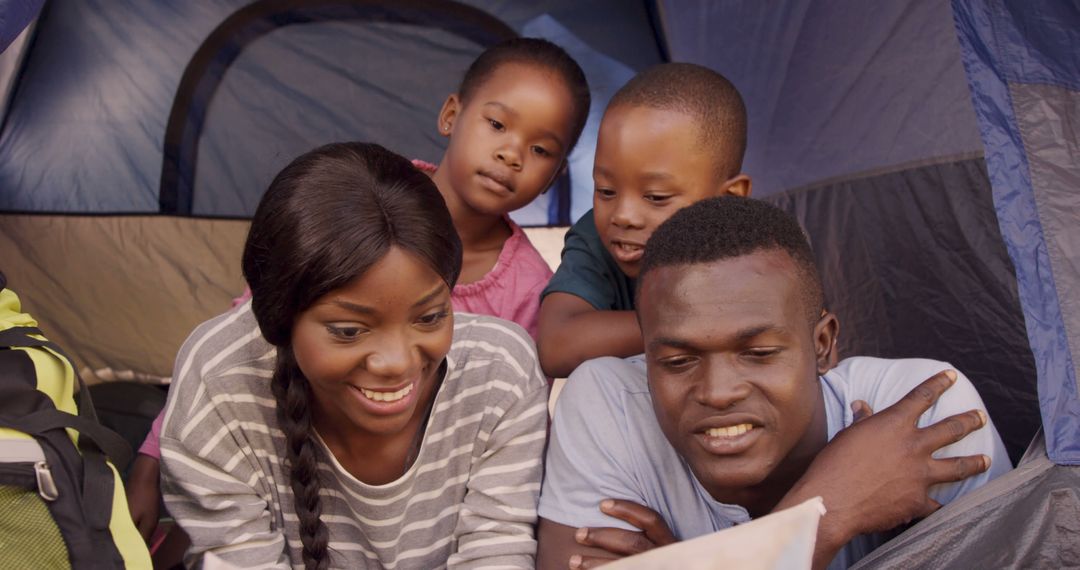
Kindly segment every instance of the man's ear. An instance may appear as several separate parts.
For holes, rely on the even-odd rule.
[[[459,96],[455,93],[448,96],[442,107],[438,116],[437,130],[443,136],[449,137],[453,129],[454,123],[461,109],[461,104]]]
[[[823,375],[837,365],[838,359],[837,343],[839,330],[839,322],[835,315],[823,309],[821,317],[815,326],[813,334],[818,375]]]
[[[740,173],[740,174],[724,182],[719,195],[729,195],[741,197],[749,197],[751,193],[751,180],[748,175]]]

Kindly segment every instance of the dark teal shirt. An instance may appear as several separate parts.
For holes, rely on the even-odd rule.
[[[566,234],[559,267],[543,292],[542,297],[554,292],[568,293],[580,297],[598,310],[634,310],[634,294],[635,280],[624,274],[601,242],[591,209],[571,227]]]

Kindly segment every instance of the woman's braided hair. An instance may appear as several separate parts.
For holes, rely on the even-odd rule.
[[[277,418],[286,440],[286,460],[303,549],[303,561],[308,570],[329,568],[328,529],[321,519],[319,453],[312,423],[313,393],[291,349],[292,328],[298,316],[320,298],[358,278],[395,246],[427,262],[452,289],[461,268],[461,245],[444,202],[431,179],[405,159],[373,143],[341,143],[322,146],[292,161],[272,182],[255,213],[244,250],[242,263],[244,276],[252,291],[252,309],[264,338],[278,349],[271,385],[277,404]]]

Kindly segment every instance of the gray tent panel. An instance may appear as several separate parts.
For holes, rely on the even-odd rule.
[[[403,155],[439,162],[445,143],[436,130],[437,113],[445,97],[456,90],[458,79],[483,47],[446,31],[434,28],[353,20],[312,23],[279,28],[246,46],[222,78],[207,110],[198,153],[192,212],[196,215],[250,217],[274,175],[295,157],[321,144],[346,140],[373,140]]]
[[[662,2],[672,59],[704,64],[730,77],[746,99],[749,117],[749,145],[743,169],[754,179],[754,195],[763,196],[829,179],[935,158],[978,152],[982,148],[961,61],[950,9],[946,2],[814,2],[810,0],[790,0],[771,2],[701,2],[694,4],[669,0]]]
[[[1055,465],[1047,456],[1044,438],[1039,437],[1017,468],[943,508],[861,560],[853,567],[857,570],[896,568],[1016,568],[1055,569],[1080,567],[1080,467]]]

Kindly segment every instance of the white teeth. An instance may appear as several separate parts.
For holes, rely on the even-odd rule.
[[[389,392],[375,391],[363,388],[358,389],[368,398],[375,401],[386,402],[392,402],[400,400],[409,394],[413,388],[413,384],[410,384],[405,387],[395,392]]]
[[[754,426],[748,423],[738,424],[738,425],[716,428],[707,429],[705,433],[711,437],[732,437],[746,433],[754,428]]]
[[[619,243],[618,246],[621,250],[628,252],[635,252],[641,249],[640,246],[623,243]]]

